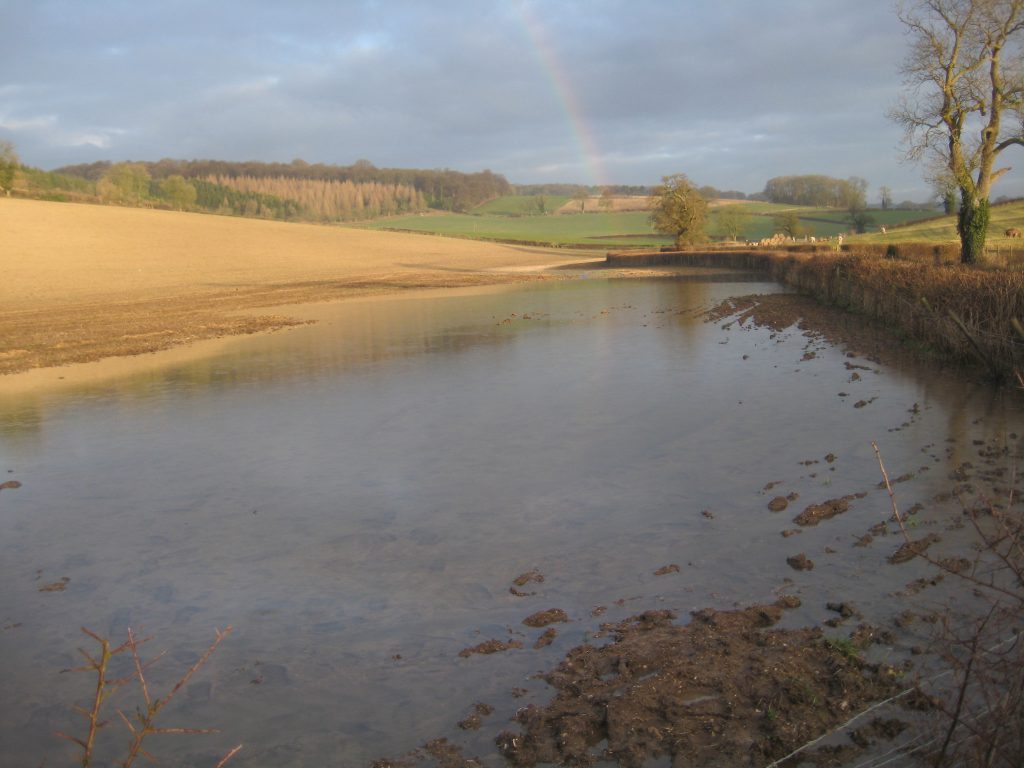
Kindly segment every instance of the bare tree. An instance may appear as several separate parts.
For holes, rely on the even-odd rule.
[[[950,172],[962,197],[958,222],[962,263],[976,263],[982,255],[987,232],[991,186],[1010,168],[996,168],[997,156],[1013,145],[1024,145],[1024,126],[1022,122],[1022,94],[1021,39],[1024,35],[1024,0],[902,0],[897,14],[909,32],[911,47],[902,67],[906,89],[900,103],[891,111],[891,118],[904,127],[908,158],[915,160],[938,159]]]
[[[586,203],[589,196],[589,190],[585,187],[577,187],[572,196],[573,201],[579,203],[581,213],[585,212]]]

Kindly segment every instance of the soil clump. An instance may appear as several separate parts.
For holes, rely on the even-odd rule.
[[[879,633],[863,625],[847,641],[824,637],[821,628],[776,629],[784,610],[800,607],[800,598],[786,595],[774,603],[733,610],[707,609],[693,613],[689,624],[679,624],[673,610],[649,610],[618,622],[602,624],[591,640],[570,650],[556,669],[539,676],[556,691],[547,705],[529,704],[513,717],[519,729],[501,731],[494,744],[510,765],[527,767],[545,764],[588,766],[606,760],[633,767],[668,756],[674,766],[761,766],[783,756],[896,691],[898,675],[891,667],[866,662],[860,651],[880,640]],[[444,739],[436,739],[398,759],[380,759],[374,768],[414,768],[418,766],[476,766],[484,763]],[[871,722],[857,736],[864,744],[905,727],[899,721]],[[491,710],[478,704],[471,715],[457,725],[464,730],[476,730]],[[855,617],[855,609],[845,604],[831,608]],[[842,748],[847,755],[857,753],[857,741]]]
[[[772,629],[784,610],[778,603],[731,611],[706,610],[695,613],[689,625],[678,625],[671,610],[650,611],[601,628],[614,641],[605,646],[583,645],[573,649],[556,669],[543,677],[558,693],[547,706],[528,706],[516,716],[521,730],[501,732],[496,741],[501,753],[515,766],[532,766],[542,763],[590,765],[600,760],[614,760],[624,765],[640,765],[647,760],[669,755],[676,766],[758,766],[782,756],[851,716],[866,704],[887,697],[894,687],[891,670],[864,662],[858,654],[843,653],[825,641],[820,628]]]

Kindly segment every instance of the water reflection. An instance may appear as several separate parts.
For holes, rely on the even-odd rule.
[[[886,596],[918,566],[884,572],[885,547],[853,549],[850,542],[887,513],[869,441],[879,440],[894,476],[916,472],[899,490],[910,504],[945,491],[951,466],[975,452],[973,440],[1012,442],[1021,422],[1018,404],[1002,394],[916,369],[871,367],[852,383],[842,351],[823,347],[808,361],[802,335],[705,324],[696,311],[731,295],[779,290],[774,285],[717,279],[575,282],[451,295],[367,300],[304,310],[320,322],[283,333],[237,341],[213,359],[77,390],[44,393],[4,405],[2,463],[24,487],[0,493],[0,642],[12,698],[26,704],[0,723],[0,743],[16,763],[61,762],[66,749],[48,731],[71,728],[64,704],[86,694],[87,685],[54,672],[73,663],[80,624],[117,635],[141,623],[185,662],[225,623],[239,628],[214,662],[211,685],[180,704],[189,721],[218,725],[226,735],[169,754],[207,755],[243,740],[242,765],[360,764],[448,733],[474,700],[498,705],[497,722],[523,703],[511,690],[542,687],[528,678],[594,629],[591,607],[604,604],[612,617],[659,604],[686,610],[764,599],[794,576],[784,558],[803,549],[820,565],[789,588],[803,593],[807,609],[794,618],[817,623],[816,607],[838,595],[884,612],[898,609]],[[792,516],[768,513],[765,486],[807,502],[868,490],[855,511],[788,541],[778,536]],[[548,650],[535,652],[521,618],[548,607],[562,607],[574,618]],[[458,651],[485,638],[523,638],[525,650],[496,657],[459,659]],[[511,579],[534,567],[547,577],[532,599],[509,594]],[[64,592],[40,593],[40,584],[70,578]],[[682,566],[674,577],[652,575],[667,562]],[[463,737],[484,750],[488,736],[483,732]]]

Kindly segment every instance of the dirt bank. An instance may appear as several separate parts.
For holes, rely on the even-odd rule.
[[[298,322],[271,307],[419,288],[443,288],[555,279],[543,269],[594,258],[565,252],[413,235],[162,211],[54,203],[0,198],[0,230],[4,231],[5,278],[0,284],[0,374],[164,350],[202,340],[281,328]]]

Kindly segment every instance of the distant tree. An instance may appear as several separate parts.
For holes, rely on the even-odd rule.
[[[574,192],[572,196],[573,201],[579,203],[581,213],[585,211],[586,202],[589,196],[589,190],[585,187],[578,187]]]
[[[850,221],[856,233],[863,233],[867,231],[868,227],[874,223],[873,217],[867,213],[867,181],[858,177],[851,177],[844,188],[843,199],[844,205],[847,209]]]
[[[849,218],[854,231],[859,234],[865,233],[869,227],[873,225],[875,220],[873,216],[867,212],[865,208],[851,208],[849,211]]]
[[[858,177],[849,177],[845,182],[841,189],[840,198],[840,206],[848,210],[863,209],[867,208],[867,193],[868,183],[865,179]]]
[[[804,236],[806,232],[805,228],[796,212],[794,211],[787,211],[773,216],[773,228],[775,232],[795,239]]]
[[[20,161],[11,142],[6,140],[0,140],[0,190],[3,190],[5,194],[9,196],[13,185],[15,172],[20,166]]]
[[[933,189],[935,196],[940,202],[946,215],[952,215],[958,211],[957,198],[958,186],[954,177],[947,167],[941,163],[933,160],[929,164],[925,173],[925,178]]]
[[[104,199],[116,203],[130,205],[137,205],[148,196],[150,176],[144,164],[140,163],[120,163],[110,167],[97,184],[97,190]]]
[[[538,215],[543,215],[546,213],[547,205],[547,200],[545,194],[537,194],[534,199],[534,206]]]
[[[707,215],[707,202],[692,185],[685,174],[676,174],[662,178],[662,184],[655,188],[652,192],[650,221],[655,231],[674,236],[676,247],[702,242],[705,237],[704,227]]]
[[[732,240],[738,240],[750,222],[751,215],[746,205],[740,204],[729,204],[718,207],[716,218],[716,228],[720,234]]]
[[[181,175],[172,175],[160,182],[160,192],[171,204],[176,210],[184,210],[193,206],[197,198],[197,192],[195,186],[189,182]]]
[[[852,198],[864,195],[866,191],[866,181],[854,177],[844,180],[822,175],[803,175],[776,177],[769,179],[762,194],[756,197],[765,199],[774,203],[818,207],[848,208]]]
[[[598,203],[599,207],[605,212],[607,213],[612,211],[614,206],[614,195],[611,187],[605,186],[602,190]]]
[[[889,210],[893,205],[893,201],[891,189],[885,185],[880,188],[880,201],[882,210]]]
[[[1024,0],[908,0],[900,5],[898,15],[909,33],[910,49],[901,69],[906,87],[902,101],[889,115],[904,128],[908,159],[931,160],[949,171],[955,183],[961,202],[957,225],[963,263],[974,263],[982,259],[988,226],[991,187],[1009,168],[996,168],[996,160],[1006,149],[1024,144],[1024,87],[1020,71],[1024,26]]]

